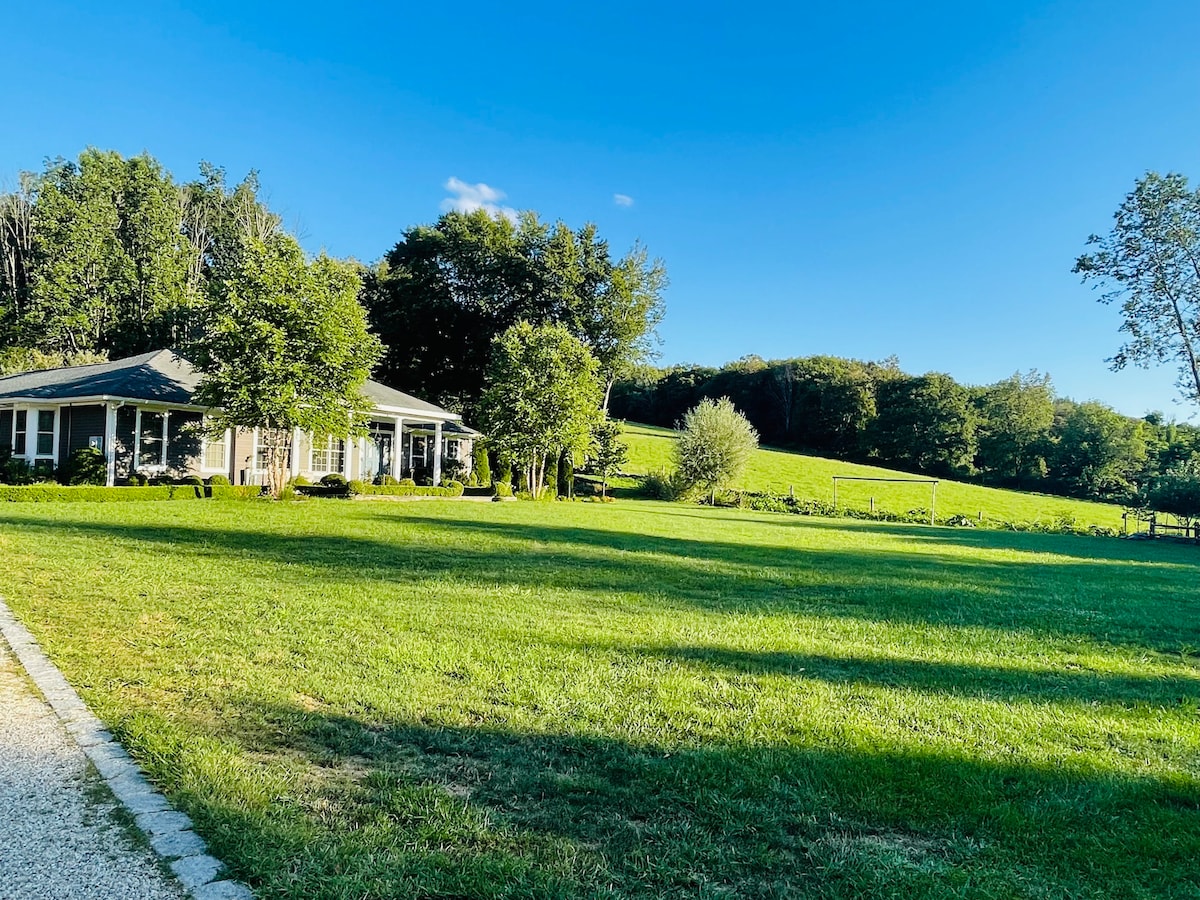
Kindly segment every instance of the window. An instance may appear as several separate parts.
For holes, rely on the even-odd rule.
[[[218,470],[223,471],[228,468],[227,459],[227,447],[228,431],[218,437],[206,436],[204,440],[204,447],[202,461],[202,468],[209,470]]]
[[[141,411],[140,420],[139,445],[139,464],[143,466],[165,466],[166,462],[164,454],[165,448],[164,434],[165,428],[165,415],[160,412]]]
[[[15,414],[15,430],[13,452],[14,456],[24,456],[27,451],[27,437],[28,415],[27,410],[17,410]]]
[[[56,415],[55,410],[37,410],[36,457],[54,457],[54,438]]]
[[[345,443],[339,439],[329,437],[327,438],[314,438],[312,448],[312,456],[310,470],[316,474],[324,474],[342,472],[344,468],[345,452]]]

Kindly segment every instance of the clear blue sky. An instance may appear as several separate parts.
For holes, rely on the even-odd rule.
[[[437,218],[454,178],[505,193],[498,203],[576,224],[592,219],[620,251],[639,238],[666,263],[671,277],[662,361],[718,364],[752,352],[768,358],[823,353],[870,359],[896,354],[909,371],[943,370],[968,383],[987,383],[1028,367],[1049,371],[1063,395],[1102,399],[1133,415],[1156,408],[1183,419],[1170,371],[1109,373],[1103,361],[1118,347],[1117,318],[1069,273],[1089,233],[1107,229],[1117,204],[1145,169],[1181,171],[1200,180],[1200,4],[1185,2],[1023,2],[827,4],[348,4],[263,3],[107,4],[45,1],[4,6],[6,109],[0,140],[0,176],[39,167],[44,156],[74,156],[87,145],[156,155],[180,178],[191,177],[200,158],[225,166],[234,179],[257,167],[271,203],[313,248],[373,261],[410,225]]]

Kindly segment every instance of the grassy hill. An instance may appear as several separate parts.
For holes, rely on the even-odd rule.
[[[1082,526],[1095,525],[1121,529],[1123,512],[1120,506],[941,480],[937,488],[937,515],[963,514],[975,519],[982,512],[985,519],[1001,522],[1035,522],[1070,517]],[[832,476],[888,477],[907,478],[921,477],[897,471],[779,450],[762,448],[756,453],[737,489],[786,493],[793,488],[797,497],[832,500]],[[930,506],[930,485],[860,482],[841,482],[838,489],[838,504],[866,509],[873,496],[878,509],[901,512]],[[625,438],[630,450],[625,472],[643,474],[671,469],[674,432],[669,429],[631,424],[625,427]]]

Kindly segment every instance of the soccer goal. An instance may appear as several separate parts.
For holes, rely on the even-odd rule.
[[[833,506],[836,513],[838,506],[838,488],[839,482],[872,482],[918,484],[929,484],[931,489],[930,525],[936,524],[936,503],[938,479],[891,478],[881,477],[847,476],[832,476],[833,486]],[[874,511],[873,498],[872,499],[872,512]]]

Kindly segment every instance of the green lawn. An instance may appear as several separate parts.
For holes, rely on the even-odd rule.
[[[196,503],[7,504],[0,508],[0,590],[74,684],[236,871],[265,898],[372,898],[1199,897],[1200,880],[1200,550],[1187,546],[803,518],[652,503]]]
[[[1123,509],[1119,506],[987,487],[943,480],[937,487],[938,516],[960,514],[976,519],[982,511],[985,518],[998,522],[1050,522],[1062,517],[1074,518],[1081,526],[1098,525],[1121,530]],[[832,476],[920,478],[908,473],[791,452],[764,448],[757,451],[737,487],[746,490],[786,493],[793,488],[797,497],[832,500]],[[859,482],[842,482],[838,490],[838,504],[867,508],[873,496],[879,509],[900,512],[931,506],[930,486]],[[672,469],[673,431],[666,429],[628,423],[623,435],[631,453],[623,472],[642,474]]]

